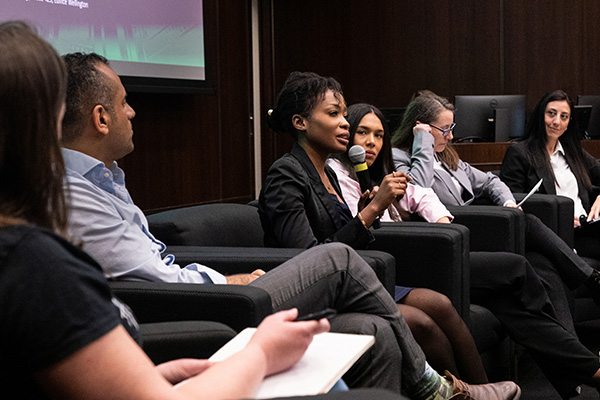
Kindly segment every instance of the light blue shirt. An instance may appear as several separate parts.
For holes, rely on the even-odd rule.
[[[116,278],[124,280],[223,284],[227,281],[223,275],[205,266],[196,263],[187,265],[183,268],[176,264],[174,255],[161,256],[167,247],[149,232],[147,219],[143,213],[133,202],[125,186],[124,172],[115,161],[109,169],[100,161],[83,153],[63,148],[62,151],[67,171],[66,185],[68,185],[70,200],[69,233],[76,244],[81,243],[84,250],[99,262],[107,278]]]

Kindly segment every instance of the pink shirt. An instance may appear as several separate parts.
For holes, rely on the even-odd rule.
[[[399,202],[399,206],[410,213],[416,213],[429,222],[435,222],[444,217],[448,217],[452,222],[453,216],[441,202],[435,194],[432,189],[409,184],[405,194]],[[360,184],[349,176],[349,172],[343,164],[337,159],[329,158],[327,163],[335,172],[342,191],[342,195],[354,217],[358,211],[357,206],[361,193]],[[380,221],[388,222],[392,220],[388,211],[386,210]]]

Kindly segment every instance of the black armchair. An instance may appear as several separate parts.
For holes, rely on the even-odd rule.
[[[478,199],[477,204],[464,207],[447,207],[456,216],[455,222],[466,225],[471,231],[472,235],[471,248],[481,251],[505,251],[523,254],[525,240],[522,228],[524,225],[523,214],[517,210],[509,208],[490,205],[490,201],[486,199]],[[569,245],[573,248],[574,240],[573,215],[573,201],[567,197],[554,195],[535,193],[522,204],[523,211],[535,215]],[[588,290],[584,285],[572,291],[566,290],[571,306],[571,311],[576,328],[580,335],[596,335],[600,328],[600,311],[593,301]],[[600,270],[600,261],[583,257],[594,268]],[[523,193],[514,193],[515,199],[519,202],[527,195]],[[504,218],[506,223],[489,222],[495,218]],[[510,227],[509,220],[513,220],[514,226]],[[493,224],[494,229],[484,229]],[[488,210],[493,211],[497,216],[490,214]],[[516,236],[511,238],[511,233]]]
[[[181,358],[195,358],[204,359],[208,358],[236,335],[236,331],[221,323],[209,321],[180,321],[176,322],[165,322],[140,324],[140,333],[142,340],[142,347],[144,351],[155,364]]]
[[[421,222],[405,222],[401,224],[395,223],[382,223],[380,228],[373,232],[376,240],[372,243],[370,248],[382,251],[388,252],[396,258],[396,284],[404,286],[421,287],[426,287],[444,294],[449,298],[465,321],[469,322],[470,289],[469,268],[469,231],[464,226],[452,224],[432,224]]]
[[[374,232],[376,239],[371,250],[358,251],[375,269],[380,279],[385,282],[387,287],[396,283],[405,286],[426,287],[440,292],[449,297],[462,317],[469,325],[484,361],[491,378],[504,379],[510,375],[510,360],[505,333],[500,323],[490,311],[482,307],[470,306],[469,291],[469,230],[458,224],[432,224],[420,222],[408,222],[400,224],[385,223]],[[154,235],[166,244],[169,252],[175,254],[179,263],[183,264],[200,261],[226,274],[247,272],[258,266],[269,270],[304,250],[301,249],[276,249],[263,247],[263,232],[256,206],[225,203],[187,207],[148,215],[149,226]],[[387,253],[392,254],[392,270],[390,274]],[[378,269],[377,264],[385,266]]]
[[[140,332],[143,342],[142,348],[155,364],[181,358],[195,358],[204,359],[208,358],[237,334],[234,330],[220,323],[204,321],[181,321],[177,322],[169,322],[140,324]],[[346,392],[336,392],[315,396],[306,396],[281,398],[281,400],[368,400],[374,399],[389,400],[407,400],[403,396],[386,390],[378,389],[356,389]]]
[[[503,251],[521,254],[525,254],[525,220],[523,212],[517,209],[497,206],[493,205],[474,205],[470,206],[447,206],[448,210],[452,213],[455,218],[452,224],[460,224],[468,227],[471,234],[471,251]]]
[[[272,268],[304,249],[263,248],[263,232],[257,210],[254,206],[229,203],[219,203],[175,209],[147,216],[151,232],[168,246],[168,251],[175,254],[178,261],[184,263],[198,260],[225,273],[248,272],[247,266],[240,267],[240,262],[249,262],[264,269]],[[447,295],[464,318],[468,320],[469,301],[468,278],[468,260],[464,252],[464,237],[469,232],[462,227],[449,225],[438,229],[433,225],[424,223],[408,223],[404,224],[383,224],[384,228],[375,231],[376,241],[372,249],[357,251],[373,268],[385,287],[392,293],[395,284],[431,287]],[[430,251],[435,245],[443,246],[446,253]],[[423,256],[432,258],[424,263]],[[396,256],[403,261],[397,263]]]
[[[150,231],[168,246],[167,251],[176,255],[179,263],[200,262],[225,274],[249,272],[257,268],[268,270],[277,266],[303,251],[303,249],[267,248],[263,247],[263,231],[256,208],[252,206],[232,203],[217,203],[176,209],[153,214],[148,217]],[[395,261],[390,255],[375,251],[364,250],[358,252],[374,270],[382,283],[390,293],[394,293],[395,277]]]
[[[525,212],[535,215],[565,241],[569,246],[573,247],[574,243],[573,217],[573,213],[574,206],[573,201],[567,197],[547,194],[534,194],[523,203],[522,207]],[[515,199],[519,202],[527,195],[523,193],[514,193]]]
[[[226,285],[206,285],[179,283],[147,282],[114,281],[109,283],[115,295],[129,306],[133,311],[139,323],[149,323],[175,321],[213,321],[223,323],[237,331],[249,326],[256,326],[268,315],[272,313],[271,297],[262,289],[250,286]]]

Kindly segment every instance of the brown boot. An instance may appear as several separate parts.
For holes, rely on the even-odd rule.
[[[470,385],[456,378],[449,372],[445,370],[445,379],[451,382],[453,389],[453,395],[449,399],[462,400],[519,400],[521,393],[520,387],[516,383],[509,381],[505,381],[494,383],[478,385]]]

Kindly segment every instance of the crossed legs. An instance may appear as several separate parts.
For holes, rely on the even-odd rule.
[[[377,359],[394,359],[381,363],[358,362],[356,366],[361,372],[354,375],[360,377],[359,382],[371,382],[375,385],[397,391],[405,385],[416,385],[425,372],[425,355],[414,339],[404,319],[398,311],[395,302],[379,281],[370,266],[357,254],[347,246],[339,243],[333,243],[309,249],[254,281],[251,285],[263,288],[270,294],[274,310],[278,310],[297,307],[301,315],[329,307],[337,309],[339,316],[332,319],[332,330],[349,333],[367,333],[375,335],[376,341],[368,356]],[[348,380],[349,385],[357,384]]]
[[[473,384],[487,383],[488,379],[482,364],[481,359],[470,331],[448,298],[440,293],[427,289],[418,288],[411,291],[398,306],[417,342],[421,347],[426,355],[428,363],[442,375],[446,369],[454,375],[467,382]]]

